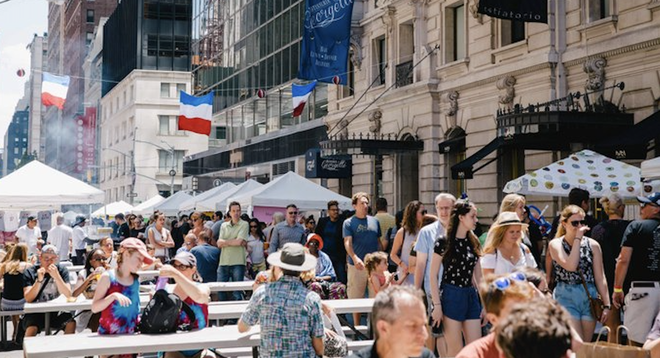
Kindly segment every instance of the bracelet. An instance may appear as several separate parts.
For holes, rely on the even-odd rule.
[[[616,286],[613,290],[614,293],[623,293],[623,289],[620,287],[617,288]]]
[[[39,283],[43,283],[43,279],[42,280],[38,280],[35,282]]]
[[[603,309],[611,310],[612,306],[611,308],[611,305],[605,305],[604,304]]]

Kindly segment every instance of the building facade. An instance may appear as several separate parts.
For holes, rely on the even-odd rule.
[[[77,151],[78,142],[63,139],[77,134],[81,128],[79,124],[81,117],[87,117],[88,112],[84,100],[84,82],[83,63],[100,18],[110,16],[118,4],[117,0],[65,0],[57,2],[49,2],[48,23],[48,31],[49,35],[47,71],[54,74],[70,76],[70,83],[64,108],[61,112],[56,107],[49,107],[45,113],[43,126],[48,128],[45,138],[45,156],[46,163],[66,173],[82,179],[87,179],[87,167],[78,162],[79,156],[70,154]]]
[[[434,0],[366,0],[357,3],[354,10],[350,67],[353,71],[354,93],[340,87],[329,91],[328,114],[325,119],[329,140],[321,144],[325,155],[353,152],[352,192],[362,191],[387,198],[393,210],[402,209],[409,200],[418,199],[429,205],[438,192],[465,193],[480,206],[480,217],[490,219],[497,211],[503,188],[507,181],[548,164],[582,148],[596,148],[630,162],[658,154],[648,150],[658,139],[660,118],[649,117],[660,107],[660,2],[656,0],[585,0],[549,1],[549,24],[513,22],[478,14],[476,1]],[[603,143],[621,134],[639,133],[636,141],[641,147],[613,151],[614,146]],[[531,197],[537,207],[549,203],[553,212],[560,206],[557,198]],[[380,151],[369,151],[368,145],[382,146]]]
[[[101,99],[102,109],[100,139],[101,145],[99,182],[101,190],[105,191],[107,203],[121,200],[130,201],[137,204],[159,194],[166,196],[181,188],[183,157],[190,154],[205,151],[208,147],[208,140],[206,136],[184,131],[178,131],[179,100],[177,95],[180,90],[190,91],[190,72],[134,70]]]
[[[28,137],[30,113],[25,106],[20,106],[23,108],[19,110],[17,105],[17,110],[15,111],[4,138],[5,147],[3,153],[2,168],[4,176],[11,174],[21,162],[21,160],[25,158],[29,155],[28,148]],[[19,101],[19,105],[25,101]]]
[[[46,34],[39,36],[35,34],[32,41],[28,46],[30,53],[31,60],[29,84],[30,100],[29,112],[30,112],[28,147],[28,153],[37,153],[37,158],[42,161],[45,159],[44,147],[45,149],[44,136],[45,128],[42,127],[44,116],[43,107],[41,103],[42,77],[42,73],[45,67],[47,59],[48,38]]]
[[[186,159],[184,166],[185,175],[220,177],[234,182],[252,178],[265,182],[290,170],[304,175],[305,152],[325,138],[325,128],[322,119],[327,112],[327,98],[328,84],[318,83],[302,115],[294,118],[291,85],[297,74],[301,39],[301,27],[304,11],[304,0],[232,1],[213,0],[209,1],[195,1],[193,5],[193,36],[192,40],[193,62],[193,82],[195,93],[202,94],[214,91],[213,126],[208,152],[194,154]]]

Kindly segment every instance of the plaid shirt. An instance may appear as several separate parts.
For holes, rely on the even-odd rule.
[[[322,338],[324,334],[320,297],[315,293],[310,291],[304,286],[299,278],[288,276],[284,276],[276,282],[264,285],[256,290],[241,318],[243,322],[249,325],[261,324],[261,335],[260,356],[265,358],[274,357],[300,358],[317,357],[312,345],[312,337]]]

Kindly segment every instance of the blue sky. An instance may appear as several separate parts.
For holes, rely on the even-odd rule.
[[[30,76],[30,58],[26,47],[31,41],[35,33],[41,35],[47,31],[47,24],[48,2],[44,0],[12,0],[8,2],[0,4],[0,144],[4,145],[4,136],[18,100],[22,97],[25,83]],[[23,78],[17,76],[16,71],[21,68],[27,72]]]

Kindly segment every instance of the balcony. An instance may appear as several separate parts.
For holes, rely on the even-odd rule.
[[[413,60],[404,62],[396,66],[396,87],[403,87],[409,85],[413,83]]]

